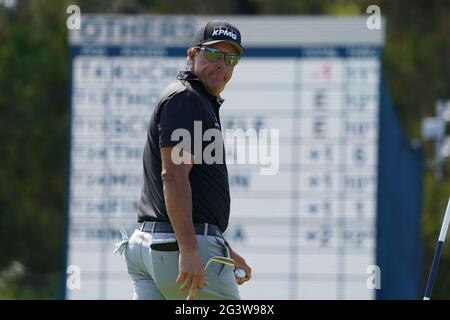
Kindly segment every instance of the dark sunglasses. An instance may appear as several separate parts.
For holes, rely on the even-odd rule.
[[[236,54],[232,53],[223,52],[223,51],[213,48],[207,47],[196,47],[196,49],[204,51],[206,59],[211,62],[215,62],[219,61],[222,56],[224,57],[225,64],[234,66],[237,65],[240,59],[240,56]]]

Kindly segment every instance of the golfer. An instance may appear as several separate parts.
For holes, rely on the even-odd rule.
[[[230,193],[223,141],[216,136],[213,142],[221,147],[212,152],[213,162],[204,160],[209,141],[204,141],[203,137],[207,131],[221,130],[219,110],[224,100],[219,96],[230,79],[243,51],[240,32],[235,26],[223,21],[211,21],[198,30],[190,47],[187,51],[187,63],[190,71],[180,71],[175,82],[165,89],[150,119],[143,159],[144,169],[144,181],[138,211],[138,220],[141,224],[140,230],[136,230],[130,238],[125,251],[128,272],[134,284],[133,299],[240,299],[238,286],[252,278],[251,269],[242,257],[232,249],[222,234],[228,226],[230,210]],[[205,263],[214,256],[227,257],[234,260],[234,266],[214,262],[205,270]],[[233,268],[245,270],[244,277],[236,277]]]

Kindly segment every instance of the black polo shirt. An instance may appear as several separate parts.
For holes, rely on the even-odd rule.
[[[138,211],[138,222],[158,220],[159,221],[169,221],[164,199],[163,186],[161,176],[162,164],[160,148],[177,145],[182,139],[172,141],[171,136],[175,129],[184,129],[190,132],[192,150],[194,150],[194,121],[201,121],[202,136],[207,129],[221,129],[219,114],[219,109],[223,101],[221,97],[214,97],[206,91],[197,76],[188,71],[181,71],[178,75],[176,81],[167,87],[157,105],[150,119],[143,159],[144,169],[144,181]],[[189,174],[189,178],[192,192],[192,210],[193,222],[208,223],[216,225],[224,232],[228,224],[230,208],[230,200],[228,174],[225,159],[225,151],[221,140],[223,159],[209,165],[204,161],[194,164]],[[211,141],[201,143],[202,153]]]

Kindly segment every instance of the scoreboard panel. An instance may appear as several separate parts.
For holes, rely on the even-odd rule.
[[[342,18],[290,17],[287,22],[278,17],[247,18],[225,17],[241,30],[246,51],[222,95],[225,100],[220,112],[223,131],[235,129],[255,129],[260,142],[262,130],[269,133],[270,151],[255,164],[240,164],[235,161],[245,150],[240,149],[229,139],[225,139],[232,202],[230,224],[225,235],[235,250],[242,255],[253,269],[254,279],[239,288],[243,299],[374,299],[375,293],[367,287],[367,267],[376,264],[376,216],[380,58],[383,36],[380,31],[367,31],[364,17]],[[149,118],[163,89],[174,80],[178,71],[186,69],[186,50],[195,30],[211,17],[83,15],[82,29],[71,31],[70,38],[72,78],[71,99],[71,156],[67,265],[79,266],[81,273],[81,288],[65,290],[68,299],[129,299],[132,294],[132,284],[127,274],[124,258],[111,253],[114,243],[120,240],[120,228],[125,227],[130,235],[136,226],[137,206],[142,185],[142,157]],[[328,27],[334,30],[327,35],[318,32]],[[261,38],[261,28],[273,27]]]

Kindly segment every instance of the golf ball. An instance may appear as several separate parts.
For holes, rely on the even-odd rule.
[[[244,278],[246,276],[246,272],[242,269],[235,269],[235,272],[234,270],[236,277],[240,278]]]

